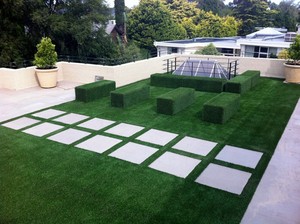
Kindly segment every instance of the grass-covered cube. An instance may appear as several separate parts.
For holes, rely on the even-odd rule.
[[[116,89],[116,90],[111,92],[111,106],[125,108],[140,102],[150,97],[150,86],[148,85],[140,85],[142,86],[137,86],[133,88],[127,86]]]
[[[251,77],[251,88],[252,88],[257,85],[260,77],[260,71],[256,70],[248,70],[240,75],[245,76]]]
[[[169,115],[172,115],[177,113],[181,111],[193,103],[195,99],[195,90],[191,88],[180,87],[160,96],[156,98],[157,106],[157,113]]]
[[[76,99],[77,101],[88,102],[93,101],[100,98],[105,97],[110,95],[110,92],[116,89],[116,86],[115,81],[106,80],[103,80],[99,81],[75,87],[75,93]]]
[[[240,75],[228,81],[227,82],[225,86],[225,91],[228,92],[234,93],[243,94],[250,90],[252,86],[252,79],[250,76],[246,76]]]
[[[205,121],[213,123],[222,124],[226,122],[228,120],[236,113],[239,108],[240,102],[240,94],[222,92],[207,102],[203,105],[202,118]]]

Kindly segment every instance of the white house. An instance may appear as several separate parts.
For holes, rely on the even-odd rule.
[[[196,38],[184,40],[162,41],[155,41],[154,45],[157,49],[157,55],[161,56],[174,53],[183,54],[192,54],[196,51],[206,46],[211,43],[215,45],[219,52],[226,56],[236,56],[251,57],[268,58],[277,56],[280,51],[289,47],[296,35],[296,33],[283,33],[274,28],[265,28],[250,34],[245,37],[236,37],[214,38]]]

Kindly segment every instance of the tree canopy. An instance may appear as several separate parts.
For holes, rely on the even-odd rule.
[[[162,4],[160,0],[141,0],[139,5],[130,12],[128,16],[128,34],[129,38],[133,40],[139,47],[150,50],[150,51],[155,49],[153,42],[156,41],[163,41],[167,40],[182,39],[186,37],[186,33],[183,27],[176,23],[175,23],[169,10]]]

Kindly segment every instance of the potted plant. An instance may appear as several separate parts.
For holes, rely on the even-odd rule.
[[[56,86],[57,84],[57,73],[58,69],[55,65],[57,61],[57,54],[55,50],[55,45],[51,43],[51,39],[48,37],[43,37],[40,42],[37,46],[37,51],[34,58],[34,63],[37,67],[35,69],[36,73],[39,83],[42,88],[52,88]]]
[[[287,50],[288,52],[288,61],[283,65],[285,66],[284,70],[286,82],[293,83],[300,83],[300,35],[297,35],[294,41],[290,46],[291,47]]]

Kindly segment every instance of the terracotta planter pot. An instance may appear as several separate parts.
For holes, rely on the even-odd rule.
[[[51,88],[56,87],[57,83],[57,76],[58,68],[50,69],[39,69],[35,68],[36,73],[40,86],[40,87],[45,88]]]
[[[286,80],[284,81],[291,83],[300,83],[300,66],[296,65],[290,65],[285,63],[284,66],[285,66],[284,71]]]

